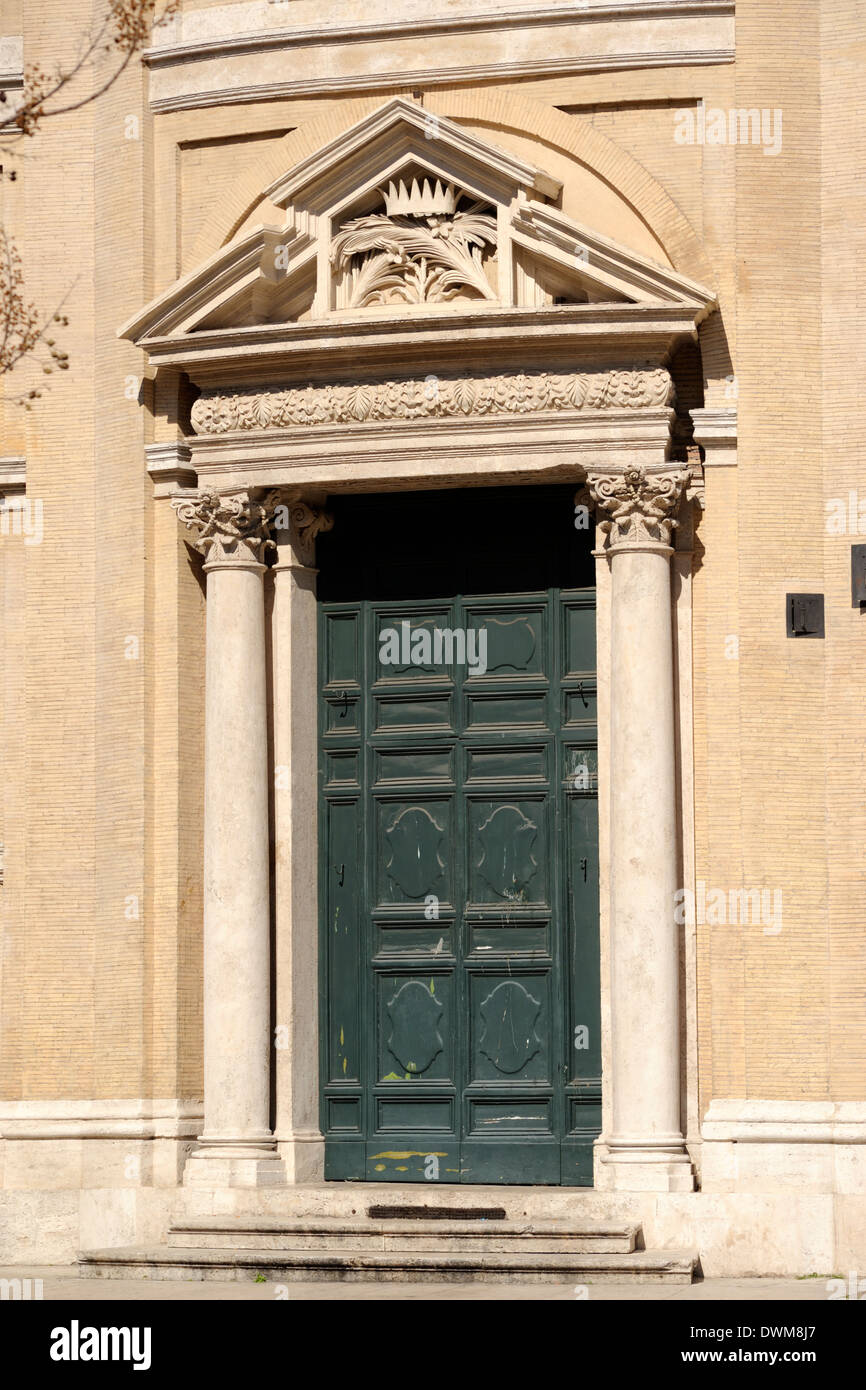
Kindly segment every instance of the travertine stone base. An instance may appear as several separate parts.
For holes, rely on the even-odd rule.
[[[184,1186],[210,1189],[243,1187],[248,1188],[282,1186],[286,1181],[286,1171],[283,1161],[273,1156],[261,1158],[232,1156],[220,1157],[207,1149],[190,1155],[184,1174]]]

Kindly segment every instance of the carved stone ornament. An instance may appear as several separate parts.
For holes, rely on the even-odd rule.
[[[334,524],[334,517],[322,508],[313,506],[301,500],[293,499],[283,491],[277,490],[267,494],[264,500],[265,507],[273,512],[272,528],[279,536],[287,525],[289,532],[289,539],[295,559],[302,567],[313,568],[315,560],[315,540],[320,533],[330,531]]]
[[[633,466],[618,474],[588,474],[587,485],[592,501],[609,515],[600,524],[599,529],[608,535],[610,544],[620,546],[652,544],[670,545],[672,531],[679,524],[673,515],[689,477],[689,470],[648,474],[642,466]]]
[[[490,300],[496,297],[483,269],[483,248],[497,246],[497,221],[487,204],[471,200],[464,208],[457,205],[466,200],[460,190],[435,178],[414,179],[410,183],[392,181],[381,193],[387,211],[351,219],[344,224],[333,239],[330,252],[332,265],[350,277],[347,307],[360,308],[374,305],[444,303],[459,296]]]
[[[254,502],[246,492],[223,496],[215,492],[204,491],[194,495],[173,499],[172,503],[180,520],[189,529],[198,532],[191,544],[205,556],[207,566],[232,564],[247,565],[262,562],[266,550],[276,544],[272,534],[273,513],[279,494],[269,494],[265,502]]]
[[[260,388],[229,393],[206,389],[192,407],[191,420],[195,434],[213,435],[324,424],[355,424],[370,421],[529,414],[565,410],[624,410],[667,407],[673,399],[673,381],[665,368],[640,371],[625,370],[580,374],[542,372],[448,378],[430,375],[423,379],[391,380],[344,385]]]

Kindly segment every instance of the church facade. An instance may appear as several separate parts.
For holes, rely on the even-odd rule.
[[[866,1254],[866,937],[862,856],[866,475],[862,456],[863,110],[857,6],[847,0],[629,0],[626,4],[402,0],[376,21],[351,3],[189,1],[105,95],[37,135],[24,177],[3,189],[3,214],[39,303],[63,303],[70,366],[25,410],[36,375],[9,374],[2,403],[3,839],[0,992],[0,1262],[70,1262],[83,1251],[167,1250],[170,1233],[312,1213],[335,1217],[367,1199],[467,1205],[475,1193],[590,1222],[636,1222],[652,1251],[692,1251],[710,1276],[858,1271]],[[3,4],[4,89],[20,88],[22,65],[71,53],[90,4]]]

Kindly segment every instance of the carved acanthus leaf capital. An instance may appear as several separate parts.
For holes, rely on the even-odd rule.
[[[225,495],[210,491],[203,491],[195,494],[173,499],[172,504],[184,525],[196,533],[191,544],[205,556],[206,566],[261,564],[267,549],[275,545],[272,530],[274,508],[269,499],[262,502],[252,500],[247,492]]]
[[[296,563],[307,568],[315,567],[315,539],[320,533],[330,531],[334,524],[333,516],[321,507],[307,502],[288,492],[278,489],[267,494],[265,504],[273,513],[273,530],[281,541],[288,534],[288,540]]]
[[[689,477],[689,470],[673,470],[661,473],[648,473],[643,466],[632,466],[617,474],[589,473],[585,484],[592,500],[607,516],[600,524],[600,530],[608,535],[610,546],[640,546],[648,543],[670,546],[672,530],[679,524],[674,514]]]

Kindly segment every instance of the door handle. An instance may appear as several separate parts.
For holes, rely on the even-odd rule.
[[[338,867],[334,865],[335,871],[338,875],[338,886],[341,887],[344,885],[344,880],[345,864],[342,864]]]

